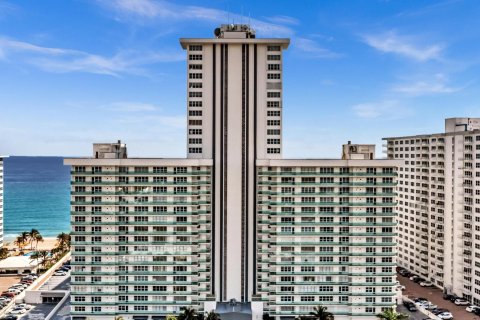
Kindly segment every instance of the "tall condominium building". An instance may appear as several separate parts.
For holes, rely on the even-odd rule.
[[[223,314],[221,319],[261,318],[264,311],[277,319],[290,319],[309,312],[318,304],[327,306],[337,319],[374,319],[377,312],[395,305],[396,225],[396,160],[375,160],[372,145],[348,145],[343,148],[342,160],[289,160],[281,158],[282,50],[287,48],[289,39],[258,39],[250,27],[243,25],[225,25],[216,30],[214,39],[180,39],[188,57],[188,157],[184,159],[162,159],[128,158],[125,143],[95,144],[93,157],[65,159],[65,163],[72,166],[71,208],[72,212],[72,319],[111,319],[114,315],[128,319],[164,319],[169,314],[178,313],[181,307],[192,307],[202,311],[216,310]]]
[[[3,196],[4,192],[3,191],[4,187],[3,168],[3,163],[5,156],[0,156],[0,247],[2,247],[4,242],[3,237],[4,231],[3,233],[4,228],[3,227],[4,223]]]
[[[398,258],[399,265],[431,281],[446,292],[465,297],[480,306],[480,209],[480,119],[464,118],[453,118],[445,120],[445,133],[385,138],[388,158],[402,160],[403,164],[399,169],[398,202],[399,235],[398,240],[399,247]]]

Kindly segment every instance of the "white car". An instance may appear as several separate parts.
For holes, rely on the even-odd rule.
[[[473,312],[478,309],[480,309],[480,307],[472,305],[471,305],[467,307],[466,306],[466,311],[469,312]]]
[[[55,276],[66,276],[67,274],[67,273],[62,271],[58,271],[53,274]]]
[[[470,305],[470,302],[466,300],[462,299],[457,299],[453,302],[457,305]]]
[[[433,285],[434,284],[428,281],[424,281],[420,283],[420,286],[425,287],[432,287]]]
[[[402,291],[406,289],[404,285],[398,284],[397,286],[397,290],[401,290]]]
[[[453,319],[453,315],[449,312],[443,312],[445,313],[438,314],[437,317],[443,320],[449,320]]]
[[[12,310],[9,314],[13,315],[17,315],[24,314],[28,311],[27,310],[22,308],[20,308]]]
[[[19,304],[17,304],[15,308],[22,308],[28,310],[30,310],[32,307],[33,306],[23,303]]]

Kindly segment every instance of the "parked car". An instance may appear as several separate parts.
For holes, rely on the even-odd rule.
[[[472,305],[468,306],[467,305],[466,310],[467,312],[471,312],[473,313],[476,309],[480,309],[480,307]]]
[[[5,320],[17,320],[18,318],[17,316],[13,315],[8,315],[0,319]]]
[[[396,286],[397,290],[401,290],[402,291],[406,289],[407,288],[403,285],[400,284]]]
[[[426,281],[426,279],[419,277],[415,278],[413,281],[416,283],[420,283]]]
[[[450,300],[450,299],[453,295],[445,293],[443,293],[443,296],[442,296],[444,300]]]
[[[410,278],[409,279],[413,281],[415,279],[419,277],[420,276],[414,275],[416,274],[411,274]]]
[[[10,311],[9,315],[10,314],[15,315],[19,315],[24,314],[28,311],[27,310],[22,308],[15,308],[14,310]]]
[[[461,306],[468,305],[470,304],[470,302],[464,299],[457,299],[453,302],[457,305],[463,305]]]
[[[66,276],[67,274],[66,272],[62,271],[57,271],[52,275],[57,276]]]
[[[6,291],[2,292],[1,296],[8,297],[12,298],[15,297],[15,293]]]
[[[433,283],[429,281],[422,281],[424,282],[420,282],[420,286],[425,287],[432,287],[433,285]]]
[[[23,303],[19,304],[18,305],[17,303],[16,308],[22,308],[28,310],[30,310],[32,307],[33,306]]]
[[[408,310],[412,312],[416,312],[417,310],[417,309],[414,303],[408,301],[404,301],[403,303],[404,305],[407,309]]]
[[[455,300],[460,299],[462,298],[455,295],[451,295],[449,299],[451,302],[455,302]]]
[[[427,302],[428,302],[428,299],[421,297],[416,297],[418,298],[414,298],[413,301],[416,302],[422,301]]]
[[[437,309],[431,311],[434,315],[443,314],[441,313],[451,312],[447,309],[446,309],[441,308]]]
[[[453,315],[449,312],[443,312],[445,313],[438,314],[437,317],[443,320],[449,320],[453,319]]]
[[[14,293],[16,295],[20,293],[21,291],[17,289],[11,288],[7,290],[7,292]]]

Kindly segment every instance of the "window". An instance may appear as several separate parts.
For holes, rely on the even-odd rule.
[[[203,76],[202,73],[189,73],[189,79],[202,79]]]
[[[202,49],[203,49],[201,45],[189,45],[189,50],[192,51],[202,51]]]
[[[267,46],[267,51],[280,51],[280,49],[281,49],[279,45],[270,45],[272,46]]]
[[[270,91],[268,92],[267,93],[267,98],[280,98],[281,96],[281,95],[280,91]]]
[[[192,61],[198,60],[202,60],[202,55],[196,54],[190,54],[189,56],[189,60]]]
[[[202,116],[202,111],[200,110],[190,110],[189,112],[189,116]]]
[[[280,148],[267,148],[267,153],[270,154],[280,154]]]
[[[204,85],[200,82],[190,82],[189,84],[189,88],[202,88],[203,86]]]
[[[189,64],[189,69],[192,70],[202,70],[202,66],[203,68],[202,64]]]
[[[201,154],[202,152],[202,148],[189,148],[189,153],[196,154]]]
[[[280,135],[280,130],[278,129],[268,129],[267,131],[267,135]]]
[[[189,107],[202,107],[202,103],[203,105],[202,101],[189,101]]]
[[[279,108],[280,106],[280,102],[278,101],[267,101],[267,108]]]
[[[267,139],[267,144],[280,144],[280,139]]]
[[[279,55],[267,55],[267,60],[273,61],[271,60],[277,61],[281,59],[281,56]]]
[[[267,68],[271,71],[272,70],[280,70],[280,64],[268,64]]]
[[[189,144],[202,144],[202,139],[200,138],[190,138],[189,140]]]
[[[267,75],[267,79],[270,80],[280,80],[281,78],[281,77],[280,73],[268,73]]]
[[[267,116],[280,116],[280,111],[267,111]]]
[[[279,126],[280,124],[280,120],[267,120],[267,126]]]

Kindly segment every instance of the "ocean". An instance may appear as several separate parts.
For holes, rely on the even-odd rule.
[[[12,156],[5,159],[4,166],[4,236],[7,242],[11,240],[24,231],[28,231],[36,227],[44,237],[55,237],[62,232],[69,232],[69,223],[70,208],[69,204],[70,168],[63,165],[63,157],[30,157]]]

